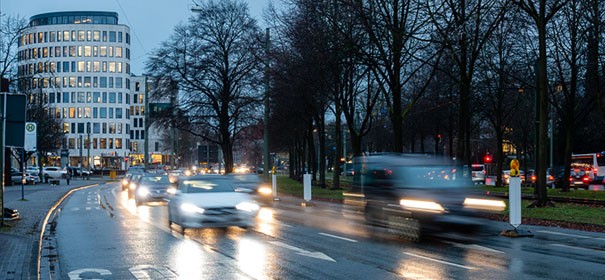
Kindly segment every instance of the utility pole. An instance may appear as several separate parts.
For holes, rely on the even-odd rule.
[[[90,128],[91,124],[90,122],[87,122],[87,168],[90,172],[91,169],[90,164],[91,166],[90,155],[90,151],[91,141],[90,137],[91,127]]]
[[[263,155],[264,159],[263,172],[263,176],[266,181],[270,180],[269,179],[270,162],[269,147],[269,128],[268,126],[270,110],[269,105],[269,61],[270,39],[270,29],[266,27],[265,55],[265,83],[264,106],[264,134]]]
[[[144,129],[145,127],[144,134],[144,165],[146,171],[148,169],[149,155],[148,140],[149,136],[149,109],[148,92],[148,88],[147,81],[148,83],[148,78],[146,75],[144,85],[144,99],[145,97],[144,106]]]
[[[0,219],[0,226],[4,226],[4,198],[5,178],[4,174],[5,164],[5,149],[6,135],[5,131],[6,127],[6,104],[7,102],[6,93],[3,93],[1,89],[2,87],[1,83],[3,78],[0,76],[0,93],[2,93],[3,104],[2,113],[0,123],[0,130],[2,141],[1,139],[2,144],[0,148],[0,169],[1,181],[0,202],[0,209],[2,209],[2,219]]]

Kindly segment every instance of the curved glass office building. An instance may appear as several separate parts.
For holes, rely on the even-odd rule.
[[[68,158],[63,157],[61,165],[66,161],[73,166],[81,165],[85,167],[125,169],[125,158],[129,157],[130,135],[130,36],[129,27],[118,23],[118,14],[113,12],[75,11],[71,12],[55,12],[36,15],[30,18],[29,26],[23,30],[18,47],[18,71],[20,91],[29,94],[30,102],[35,101],[47,104],[49,118],[54,118],[61,122],[65,136],[57,151],[57,157],[61,150],[70,152]]]

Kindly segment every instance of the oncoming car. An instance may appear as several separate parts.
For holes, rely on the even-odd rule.
[[[182,232],[187,228],[225,228],[231,226],[238,226],[244,228],[252,227],[256,215],[260,207],[254,200],[250,194],[248,189],[235,187],[233,179],[228,176],[218,175],[197,175],[199,176],[185,177],[180,178],[176,188],[170,189],[170,193],[168,205],[168,219],[170,225],[175,224],[180,225]]]
[[[172,183],[167,175],[149,174],[144,174],[139,177],[132,177],[135,178],[131,182],[132,187],[134,191],[134,198],[136,206],[149,202],[160,202],[164,201],[167,197],[167,191],[171,186]]]
[[[463,172],[463,166],[459,166],[448,160],[441,158],[423,155],[382,155],[378,156],[367,156],[356,159],[356,175],[354,179],[354,190],[359,191],[348,196],[358,198],[356,204],[363,209],[367,223],[375,226],[386,227],[408,239],[416,240],[429,231],[458,231],[471,232],[479,227],[482,223],[478,218],[484,212],[496,212],[505,210],[505,203],[501,200],[485,198],[473,185],[470,174]]]

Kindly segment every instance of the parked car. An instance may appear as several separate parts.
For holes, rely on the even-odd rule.
[[[24,183],[24,184],[28,184],[32,185],[38,182],[39,182],[39,180],[38,176],[31,175],[30,173],[26,173],[24,174],[19,171],[12,171],[11,174],[11,180],[13,184],[21,184],[22,179]]]
[[[39,167],[35,166],[27,166],[26,168],[26,172],[32,175],[37,176],[39,175],[40,171]]]
[[[502,180],[507,186],[510,182],[510,170],[503,170],[502,176]],[[518,172],[520,173],[519,177],[521,178],[521,184],[523,185],[525,182],[525,173],[522,169]]]
[[[144,174],[144,175],[137,177],[136,181],[131,181],[131,185],[133,185],[134,195],[135,204],[138,206],[148,202],[160,202],[164,201],[167,197],[167,191],[169,187],[170,189],[172,183],[167,175],[149,174]]]
[[[260,207],[254,200],[252,196],[242,188],[235,187],[232,179],[227,176],[221,175],[197,175],[199,176],[185,177],[180,179],[175,189],[171,189],[168,205],[168,219],[170,225],[175,224],[179,225],[183,231],[187,228],[198,228],[215,227],[224,228],[230,226],[236,226],[247,228],[253,225],[254,218]]]
[[[571,170],[569,179],[570,181],[570,187],[573,188],[581,188],[588,189],[591,181],[590,175],[583,169],[580,169],[576,168]]]
[[[67,177],[67,170],[64,168],[59,167],[55,166],[46,166],[48,167],[43,167],[43,173],[45,178],[51,179],[62,179]]]
[[[471,166],[472,182],[474,183],[478,183],[485,184],[486,174],[486,168],[484,164],[472,164]]]
[[[526,177],[529,184],[534,185],[536,184],[537,178],[537,173],[535,170],[531,169],[532,170],[528,170],[528,173]],[[550,168],[546,170],[546,185],[551,188],[555,180],[555,177]]]
[[[72,173],[71,176],[74,176],[88,178],[91,176],[92,172],[84,168],[78,167],[70,167]]]
[[[35,183],[37,183],[41,182],[41,178],[39,176],[39,168],[35,166],[28,166],[25,171],[27,178],[28,176],[27,181],[31,181]],[[17,170],[19,169],[14,169],[14,172],[21,172]]]

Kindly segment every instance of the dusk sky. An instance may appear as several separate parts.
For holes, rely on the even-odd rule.
[[[174,26],[180,22],[184,22],[193,13],[189,10],[193,5],[193,0],[50,0],[0,0],[0,8],[2,15],[17,15],[28,20],[31,16],[42,13],[65,11],[106,11],[117,12],[119,16],[119,23],[129,26],[132,34],[131,49],[131,73],[138,75],[144,74],[144,66],[148,53],[155,49],[172,34]],[[245,0],[249,5],[251,15],[256,18],[260,26],[264,25],[262,17],[263,11],[268,6],[270,1],[279,2],[274,0]]]

